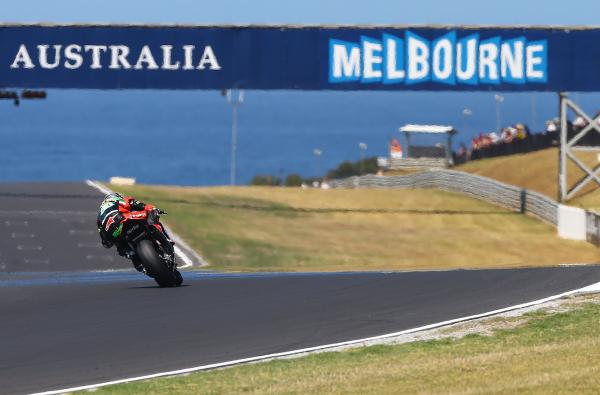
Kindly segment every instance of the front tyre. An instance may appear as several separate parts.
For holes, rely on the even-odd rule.
[[[141,240],[137,246],[137,253],[148,274],[152,276],[160,287],[170,287],[179,286],[182,282],[180,273],[178,276],[173,273],[164,262],[155,249],[153,243],[149,240]]]
[[[175,286],[180,287],[183,281],[183,279],[181,273],[176,269],[175,268],[173,272],[175,279]]]

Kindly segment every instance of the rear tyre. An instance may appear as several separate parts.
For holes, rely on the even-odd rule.
[[[179,285],[176,277],[163,261],[155,249],[152,242],[148,240],[141,240],[137,247],[137,253],[148,274],[152,276],[160,287],[171,287]]]

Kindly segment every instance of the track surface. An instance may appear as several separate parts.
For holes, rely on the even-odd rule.
[[[495,309],[540,298],[600,281],[600,267],[574,267],[550,269],[467,271],[383,274],[287,275],[232,277],[213,275],[187,281],[188,286],[177,289],[159,289],[146,281],[124,280],[113,283],[0,287],[0,379],[3,393],[20,393],[62,388],[290,350],[387,333]]]
[[[23,261],[25,249],[18,249],[19,238],[4,239],[0,245],[7,268],[25,268],[36,273],[0,273],[0,393],[24,393],[63,388],[290,350],[388,333],[496,309],[549,296],[600,281],[600,266],[538,269],[396,273],[223,275],[200,273],[186,275],[186,286],[178,289],[160,289],[136,273],[111,273],[67,275],[59,271],[79,269],[85,264],[94,268],[129,267],[127,262],[88,259],[84,248],[76,245],[93,238],[83,232],[72,234],[68,230],[93,228],[94,222],[89,223],[89,213],[98,201],[98,194],[86,186],[73,184],[60,187],[72,188],[60,198],[56,185],[21,186],[19,194],[24,206],[17,210],[2,200],[16,198],[0,188],[1,220],[30,221],[24,226],[44,248],[48,262]],[[52,230],[66,202],[69,210],[86,212],[81,223],[64,222],[61,233]],[[39,202],[45,212],[24,214],[34,200]],[[40,198],[41,190],[57,192]],[[51,241],[61,247],[50,251]]]
[[[112,250],[107,250],[101,246],[96,227],[97,210],[102,199],[102,194],[83,183],[30,183],[24,184],[0,183],[0,272],[51,271],[86,271],[130,268],[131,264]]]

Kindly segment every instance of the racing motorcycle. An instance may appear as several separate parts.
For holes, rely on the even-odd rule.
[[[147,275],[153,278],[160,287],[177,287],[181,285],[183,280],[175,261],[175,253],[173,243],[168,239],[160,222],[160,216],[168,213],[150,206],[146,211],[124,213],[123,227],[121,235],[127,246],[126,256],[131,259],[136,267],[141,266],[142,271]]]

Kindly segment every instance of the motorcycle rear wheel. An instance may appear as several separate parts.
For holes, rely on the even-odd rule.
[[[177,276],[170,270],[158,254],[150,240],[143,240],[138,243],[137,249],[137,253],[141,260],[146,270],[154,279],[160,287],[173,287],[178,286],[182,283],[181,275]]]

